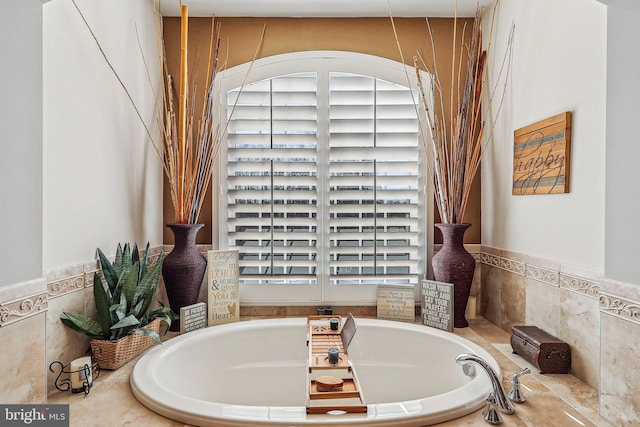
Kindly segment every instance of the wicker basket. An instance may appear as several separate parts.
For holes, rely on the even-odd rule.
[[[90,343],[93,356],[97,361],[100,369],[113,370],[117,369],[143,352],[157,343],[152,337],[135,333],[133,333],[116,341],[92,339]],[[150,329],[159,333],[161,319],[156,319],[143,328]]]

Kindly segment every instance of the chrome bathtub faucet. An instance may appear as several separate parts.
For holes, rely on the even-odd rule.
[[[494,425],[498,425],[502,423],[502,418],[498,411],[494,394],[490,393],[486,398],[487,405],[486,405],[485,409],[482,414],[484,420],[490,424]]]
[[[496,372],[487,362],[478,356],[473,354],[464,353],[456,356],[456,362],[464,366],[468,362],[473,362],[480,366],[487,374],[491,383],[493,391],[487,398],[487,407],[483,413],[484,420],[491,424],[499,424],[503,421],[497,411],[507,414],[511,414],[515,413],[515,406],[507,396],[501,381]]]
[[[518,403],[524,403],[526,400],[524,396],[521,392],[520,387],[519,377],[523,375],[527,374],[531,372],[529,368],[526,368],[521,371],[514,374],[511,383],[511,387],[508,393],[508,398],[512,401]]]

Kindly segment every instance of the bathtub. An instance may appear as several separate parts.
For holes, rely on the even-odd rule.
[[[479,371],[473,378],[465,375],[455,359],[459,353],[474,353],[487,361],[500,374],[499,366],[493,357],[478,345],[454,334],[415,324],[363,318],[356,319],[357,330],[348,351],[358,376],[368,412],[360,414],[307,414],[306,364],[308,357],[306,342],[306,318],[286,318],[237,322],[203,329],[176,337],[146,353],[135,366],[130,381],[133,394],[143,405],[163,416],[196,426],[423,426],[463,416],[482,407],[492,386],[486,374]]]

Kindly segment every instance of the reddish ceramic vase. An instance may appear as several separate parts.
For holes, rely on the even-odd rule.
[[[451,283],[454,285],[454,327],[459,328],[469,327],[465,315],[466,307],[472,284],[475,268],[475,259],[464,247],[463,242],[464,232],[472,225],[467,223],[461,224],[434,224],[442,232],[443,238],[443,247],[432,257],[432,263],[435,280],[440,282]]]

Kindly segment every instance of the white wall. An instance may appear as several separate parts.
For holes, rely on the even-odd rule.
[[[606,251],[605,274],[607,278],[634,284],[640,283],[640,265],[637,261],[638,249],[638,240],[640,236],[640,205],[639,192],[637,187],[640,156],[640,144],[638,130],[640,119],[640,105],[638,101],[640,97],[640,47],[637,43],[640,39],[640,3],[636,0],[615,0],[608,3],[608,22],[609,30],[608,39],[607,104],[607,134],[606,225]]]
[[[42,65],[42,4],[36,0],[7,0],[2,3],[3,11],[0,15],[0,52],[0,92],[2,99],[0,103],[0,148],[2,152],[0,156],[0,243],[0,286],[31,280],[42,276]]]
[[[125,93],[107,64],[71,0],[54,0],[44,5],[44,224],[43,262],[45,270],[94,258],[97,246],[107,253],[113,253],[118,242],[135,241],[142,246],[149,240],[152,246],[162,244],[162,174],[161,163],[142,125]],[[152,0],[76,0],[110,61],[129,91],[142,116],[153,132],[158,132],[155,120],[156,107],[152,86],[160,83]],[[142,51],[149,67],[150,83],[144,64]]]
[[[515,23],[515,35],[512,71],[502,109],[497,121],[492,141],[482,162],[482,243],[490,246],[603,271],[604,265],[605,148],[606,56],[606,7],[594,0],[501,0],[497,18],[489,79],[496,79],[511,24]],[[573,112],[570,193],[557,195],[512,196],[513,130],[566,111]],[[485,35],[489,34],[490,14],[485,19]],[[495,117],[499,102],[494,100],[491,116]]]

